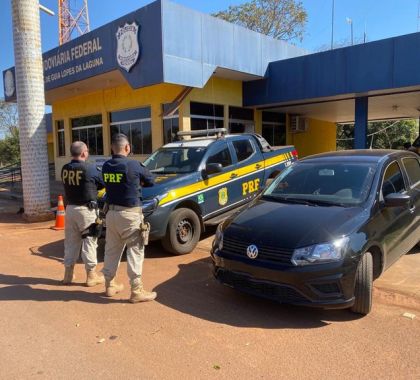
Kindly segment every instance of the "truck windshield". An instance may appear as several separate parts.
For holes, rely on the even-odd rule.
[[[266,190],[262,195],[268,199],[281,201],[300,202],[309,202],[313,204],[326,205],[353,206],[358,205],[365,201],[369,194],[375,172],[376,165],[371,163],[327,163],[323,162],[315,163],[307,163],[301,162],[290,167],[281,173]]]
[[[173,174],[190,173],[198,170],[198,168],[207,149],[203,147],[181,147],[179,148],[162,148],[153,153],[143,164],[153,173],[166,174]]]

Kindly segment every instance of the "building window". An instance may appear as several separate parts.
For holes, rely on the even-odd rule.
[[[254,110],[245,108],[237,107],[229,107],[229,133],[250,133],[254,132]]]
[[[103,155],[103,136],[102,115],[98,114],[99,115],[94,115],[71,119],[72,133],[72,142],[77,141],[83,141],[88,147],[90,155]]]
[[[57,139],[57,150],[58,156],[65,156],[65,142],[64,125],[64,121],[62,120],[58,120],[56,121]]]
[[[262,112],[262,135],[267,141],[271,146],[278,146],[286,144],[286,118],[285,114],[280,113],[268,112]]]
[[[151,107],[143,107],[134,109],[112,112],[110,114],[110,131],[111,139],[114,134],[121,133],[125,134],[128,138],[131,146],[131,151],[133,154],[144,155],[152,154],[151,114]]]
[[[179,112],[178,110],[174,113],[170,115],[166,116],[165,113],[170,111],[171,104],[163,104],[162,106],[163,116],[163,136],[164,144],[167,144],[177,140],[177,134],[179,130]]]
[[[216,128],[223,128],[224,122],[224,109],[223,105],[218,105],[205,103],[191,102],[190,105],[191,130],[208,130]]]

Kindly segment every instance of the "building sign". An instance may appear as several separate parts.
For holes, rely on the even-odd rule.
[[[161,7],[160,2],[155,2],[57,47],[43,54],[43,61],[45,92],[58,88],[112,71],[119,70],[129,85],[133,88],[137,88],[163,82],[163,65],[161,27]],[[5,101],[16,101],[16,85],[14,67],[3,71]]]
[[[44,74],[44,80],[47,89],[51,83],[57,81],[61,81],[67,78],[83,72],[89,71],[94,68],[104,65],[104,58],[101,54],[102,48],[100,36],[91,39],[62,51],[58,51],[53,54],[43,58]]]
[[[126,23],[123,27],[119,27],[116,34],[117,44],[117,61],[120,67],[125,69],[128,73],[137,61],[139,57],[139,53],[140,49],[138,41],[138,36],[139,26],[134,22],[131,24]]]

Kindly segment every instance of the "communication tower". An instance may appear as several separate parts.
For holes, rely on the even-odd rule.
[[[58,0],[59,10],[59,44],[61,45],[71,40],[73,37],[82,35],[90,31],[90,27],[89,20],[87,0]]]

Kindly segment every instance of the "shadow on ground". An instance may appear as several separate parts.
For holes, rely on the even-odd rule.
[[[154,289],[158,294],[157,302],[186,314],[217,323],[241,327],[256,327],[269,329],[286,328],[297,328],[302,329],[323,327],[333,322],[343,322],[357,319],[361,317],[351,313],[347,310],[328,310],[314,309],[284,305],[244,294],[219,284],[214,278],[211,271],[211,258],[196,261],[189,264],[180,264],[178,274],[174,277],[158,286]]]
[[[51,279],[31,277],[22,277],[11,275],[0,274],[0,301],[39,301],[43,302],[54,301],[64,301],[62,302],[76,301],[100,304],[119,303],[126,303],[126,300],[115,298],[108,298],[103,295],[103,287],[98,286],[98,293],[93,293],[77,289],[76,288],[82,284],[76,284],[73,286],[66,286],[61,289],[44,289],[31,287],[40,285],[55,286],[61,286],[60,281]]]

